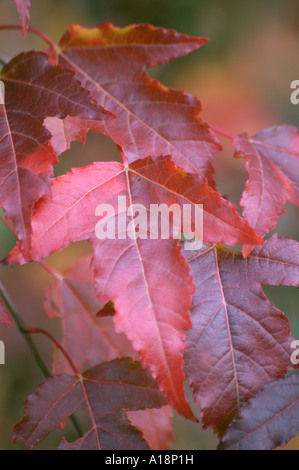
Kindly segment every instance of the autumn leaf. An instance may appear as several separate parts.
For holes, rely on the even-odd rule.
[[[86,364],[93,366],[101,362],[129,356],[138,361],[138,356],[124,334],[116,334],[114,327],[112,316],[97,319],[95,314],[102,307],[95,294],[93,272],[90,267],[91,256],[80,259],[72,265],[61,275],[57,274],[57,280],[53,282],[45,295],[44,307],[50,317],[57,316],[61,318],[63,333],[63,339],[61,344],[80,372]],[[170,406],[166,405],[158,409],[149,409],[127,412],[126,414],[133,426],[141,430],[144,438],[152,449],[168,449],[173,439],[172,422],[172,412]],[[54,374],[71,373],[72,369],[59,349],[54,346],[54,353],[52,370]]]
[[[119,239],[97,239],[95,231],[98,220],[95,214],[98,204],[109,203],[116,209],[117,226],[122,224],[124,209],[118,209],[118,196],[124,196],[132,204],[141,204],[150,210],[150,204],[176,203],[183,209],[184,204],[204,204],[204,237],[209,241],[235,243],[245,243],[249,240],[260,241],[251,228],[239,216],[232,205],[197,177],[176,168],[169,157],[162,157],[154,160],[150,158],[138,161],[128,166],[117,163],[96,163],[56,179],[53,188],[53,198],[44,198],[36,205],[32,223],[33,231],[31,253],[31,260],[39,260],[75,241],[87,239],[91,241],[94,251],[93,265],[95,272],[97,294],[101,302],[113,301],[117,313],[114,317],[117,332],[124,332],[140,355],[143,367],[150,367],[162,390],[178,411],[188,417],[193,415],[184,397],[184,374],[182,370],[185,332],[191,325],[189,314],[193,286],[188,266],[175,239],[148,239],[125,236]],[[21,263],[25,261],[17,245],[5,263]],[[133,224],[132,218],[125,215],[124,221]]]
[[[284,125],[279,127],[272,127],[262,131],[251,138],[245,135],[236,137],[233,142],[236,152],[236,156],[246,159],[245,167],[249,174],[249,178],[240,203],[244,207],[243,215],[259,236],[263,236],[271,229],[275,227],[280,216],[285,213],[285,205],[288,200],[299,207],[299,135],[295,127]],[[252,247],[245,247],[243,253],[247,255],[251,251]]]
[[[29,0],[13,0],[16,5],[18,13],[20,17],[22,29],[22,33],[25,38],[27,30],[28,28],[28,22],[30,18],[29,14],[29,10],[31,5]]]
[[[7,325],[13,325],[13,322],[10,316],[5,307],[3,300],[0,297],[0,324]]]
[[[59,43],[60,52],[58,60],[61,65],[76,72],[76,76],[89,91],[97,102],[118,116],[117,120],[100,123],[98,129],[123,148],[129,163],[150,155],[154,157],[171,154],[175,163],[191,173],[198,172],[212,180],[213,171],[211,164],[212,154],[222,147],[206,123],[199,118],[201,104],[196,98],[180,91],[167,88],[156,80],[152,80],[145,72],[145,69],[166,63],[173,59],[187,54],[206,43],[208,39],[192,37],[162,28],[156,28],[148,24],[133,25],[122,28],[115,27],[110,23],[105,23],[95,28],[89,29],[74,24],[69,28]]]
[[[299,243],[295,240],[288,238],[278,238],[275,233],[272,237],[264,241],[263,245],[256,247],[249,257],[244,260],[240,255],[235,255],[234,262],[237,269],[246,269],[249,277],[264,285],[280,286],[283,285],[299,287]]]
[[[44,125],[51,134],[51,145],[56,155],[59,156],[64,152],[70,148],[70,143],[76,140],[79,141],[83,144],[85,144],[86,138],[89,131],[98,133],[102,133],[102,120],[97,120],[83,119],[76,117],[68,116],[64,119],[60,119],[56,117],[45,118]],[[113,117],[112,113],[109,117],[108,113],[106,118]]]
[[[126,359],[117,359],[111,362],[102,363],[85,372],[81,377],[66,375],[55,376],[46,380],[33,394],[29,396],[25,408],[25,416],[15,427],[14,442],[22,440],[26,443],[27,449],[31,449],[41,443],[52,430],[65,427],[67,419],[76,411],[81,410],[89,413],[92,425],[83,437],[74,442],[70,443],[64,440],[59,449],[90,450],[147,450],[149,447],[139,431],[131,425],[123,410],[137,410],[146,408],[158,408],[165,405],[165,399],[147,370],[143,370],[139,363],[130,361]]]
[[[189,174],[174,165],[170,156],[165,156],[154,159],[150,157],[133,163],[129,165],[115,162],[97,162],[85,167],[72,169],[72,171],[53,180],[53,197],[44,197],[36,204],[34,213],[32,217],[32,227],[33,231],[31,253],[27,258],[22,251],[19,242],[2,264],[23,264],[29,261],[36,261],[44,258],[62,249],[72,242],[95,237],[95,229],[98,219],[95,213],[97,206],[103,203],[108,203],[112,205],[117,215],[118,205],[118,196],[125,196],[127,200],[135,204],[141,204],[148,208],[150,204],[178,204],[181,208],[187,203],[193,207],[203,204],[203,241],[230,245],[251,243],[262,244],[262,239],[256,235],[254,231],[238,214],[235,206],[225,199],[216,191],[209,187],[206,181],[195,175]],[[194,214],[191,213],[193,225]]]
[[[174,436],[172,422],[173,413],[170,407],[166,405],[158,409],[150,409],[134,411],[128,411],[126,414],[131,424],[141,430],[144,438],[152,449],[157,450],[169,450],[174,439]]]
[[[57,158],[50,144],[51,135],[42,123],[47,116],[56,116],[63,119],[68,115],[89,119],[101,119],[109,117],[108,113],[91,100],[89,94],[74,77],[72,72],[57,66],[50,65],[45,54],[37,52],[27,52],[19,55],[1,69],[0,78],[5,86],[5,105],[0,106],[0,156],[1,160],[0,183],[0,205],[5,211],[7,218],[14,223],[18,235],[23,244],[24,251],[28,250],[31,229],[30,218],[33,205],[41,196],[50,194],[50,190],[52,171],[52,165],[57,162]]]
[[[61,344],[79,370],[83,371],[86,365],[93,366],[98,363],[129,356],[138,361],[138,356],[124,334],[116,334],[112,317],[97,318],[96,314],[103,306],[96,297],[93,272],[90,267],[92,257],[86,257],[80,259],[61,275],[57,273],[57,279],[50,286],[45,294],[44,307],[47,314],[52,318],[58,316],[61,320],[63,337]],[[54,374],[70,373],[71,369],[63,354],[55,347],[54,352],[52,370]]]
[[[245,406],[240,411],[240,416],[234,420],[228,429],[219,447],[221,450],[270,450],[284,445],[299,432],[299,374],[294,374],[289,377],[274,381],[269,384]]]
[[[193,327],[187,334],[185,361],[185,372],[191,384],[195,399],[200,404],[204,427],[212,427],[221,435],[242,405],[264,387],[268,382],[284,376],[287,370],[293,367],[290,360],[291,346],[290,326],[287,317],[270,303],[264,294],[260,284],[298,286],[299,282],[299,243],[288,239],[280,239],[275,236],[256,249],[244,260],[240,254],[212,246],[205,247],[201,252],[187,254],[196,288],[191,312]]]

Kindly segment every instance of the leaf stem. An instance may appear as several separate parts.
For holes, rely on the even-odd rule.
[[[43,40],[50,46],[51,50],[55,53],[58,51],[58,47],[54,42],[54,41],[41,31],[37,29],[30,27],[28,27],[28,32],[34,34],[39,37]],[[20,30],[22,29],[21,25],[17,24],[7,24],[5,25],[0,25],[0,30]]]
[[[75,375],[81,378],[81,375],[74,363],[68,354],[63,347],[50,333],[45,330],[41,328],[31,327],[27,327],[25,332],[32,334],[42,334],[49,338],[63,354],[69,363]]]
[[[233,134],[219,128],[212,125],[209,125],[210,129],[219,134],[220,134],[225,137],[231,140],[234,140],[237,136],[238,135]]]
[[[70,357],[61,344],[49,333],[47,331],[40,328],[31,327],[26,329],[30,333],[39,333],[43,334],[51,340],[60,350],[62,352],[69,363],[75,374],[79,378],[81,385],[82,389],[88,408],[92,423],[93,429],[96,430],[96,424],[94,416],[91,405],[89,399],[85,384],[82,376],[75,365]],[[97,434],[97,441],[99,449],[101,448],[98,436]]]
[[[13,308],[5,292],[3,287],[0,282],[0,295],[3,299],[6,305],[7,309],[11,315],[15,322],[19,331],[24,338],[27,343],[38,366],[46,378],[53,376],[43,360],[32,339],[30,332],[26,328],[23,321]],[[57,279],[61,278],[60,274],[42,260],[39,263],[47,272]],[[74,415],[70,415],[70,419],[79,437],[83,437],[83,432],[79,423],[77,419]],[[7,220],[0,213],[0,221],[6,225],[8,229],[17,236],[17,234],[15,230]]]
[[[0,282],[0,295],[4,301],[7,309],[11,316],[14,320],[19,332],[24,338],[34,358],[36,363],[45,377],[46,378],[53,377],[50,371],[41,356],[34,342],[31,337],[31,332],[26,328],[24,323],[21,317],[17,314],[10,301],[6,293],[2,284]],[[79,437],[83,437],[83,432],[79,423],[77,419],[74,415],[70,415],[70,419]]]
[[[40,262],[39,260],[39,265],[45,269],[49,274],[58,280],[61,281],[63,280],[63,276],[59,273],[52,267],[43,260],[41,260]]]
[[[17,234],[15,230],[11,225],[2,215],[1,213],[0,215],[0,222],[2,222],[16,237],[17,235]]]

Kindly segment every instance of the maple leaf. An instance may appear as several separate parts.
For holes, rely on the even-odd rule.
[[[102,127],[101,120],[93,120],[81,119],[77,117],[68,116],[64,119],[60,119],[55,117],[45,119],[44,124],[47,129],[51,134],[51,145],[53,148],[56,155],[58,156],[70,148],[70,143],[76,140],[80,141],[83,144],[85,144],[87,133],[88,131],[100,133],[102,132]],[[113,117],[112,113],[111,115],[106,117]]]
[[[294,374],[289,377],[274,381],[269,384],[255,397],[245,406],[240,411],[240,416],[234,420],[228,429],[219,448],[223,450],[270,450],[284,445],[299,432],[299,374]]]
[[[132,426],[125,415],[124,410],[137,410],[147,408],[157,408],[165,405],[166,401],[149,372],[142,369],[139,363],[130,361],[126,359],[116,359],[116,360],[98,365],[86,371],[81,377],[64,374],[47,379],[33,394],[29,396],[25,405],[25,416],[15,427],[14,442],[24,440],[27,448],[31,449],[43,441],[52,430],[65,427],[67,419],[75,412],[79,410],[86,411],[90,414],[92,425],[83,437],[74,442],[70,443],[64,440],[59,448],[63,449],[90,450],[147,450],[149,447],[139,431]]]
[[[185,371],[191,385],[196,401],[200,404],[204,427],[213,427],[221,435],[241,406],[272,380],[282,377],[292,366],[290,359],[291,344],[290,327],[287,317],[268,301],[262,290],[261,284],[299,286],[299,242],[274,236],[269,240],[265,241],[264,245],[255,249],[246,260],[240,254],[212,246],[205,247],[201,252],[187,254],[196,288],[191,311],[193,327],[187,334],[185,360]]]
[[[29,10],[31,5],[30,0],[13,0],[16,5],[18,13],[20,17],[22,29],[22,33],[25,38],[28,27],[28,23],[30,18],[29,14]]]
[[[113,301],[117,312],[114,318],[117,330],[124,332],[140,355],[144,367],[150,367],[162,390],[179,412],[190,418],[194,416],[184,397],[184,374],[182,369],[185,332],[191,325],[189,314],[193,286],[188,267],[176,240],[142,239],[133,238],[100,240],[96,237],[95,230],[98,220],[95,214],[97,205],[101,203],[110,203],[116,209],[117,219],[123,219],[123,208],[118,215],[118,195],[125,195],[130,204],[141,204],[150,210],[150,203],[177,203],[182,209],[185,203],[193,205],[204,203],[203,216],[205,226],[204,237],[209,241],[233,243],[245,243],[249,240],[261,242],[254,232],[236,212],[234,207],[195,175],[190,175],[174,166],[169,156],[156,159],[149,158],[132,163],[129,167],[118,163],[98,162],[58,178],[54,181],[52,198],[45,197],[37,203],[32,221],[32,234],[31,260],[37,260],[63,248],[73,241],[90,240],[94,250],[93,265],[95,272],[97,294],[101,302]],[[5,262],[11,264],[26,262],[17,245]],[[125,220],[133,220],[125,215]]]
[[[146,68],[166,63],[170,60],[187,54],[206,43],[208,39],[192,37],[162,28],[157,28],[147,24],[133,25],[122,28],[115,27],[110,23],[104,23],[95,28],[89,29],[73,24],[63,36],[59,44],[59,63],[75,71],[77,77],[90,92],[97,102],[117,115],[119,119],[100,124],[99,130],[109,137],[125,151],[128,161],[132,162],[150,155],[154,157],[171,154],[175,163],[193,173],[199,172],[203,176],[208,177],[211,184],[214,171],[211,164],[212,154],[222,147],[206,123],[199,118],[201,105],[198,99],[183,92],[167,88],[156,80],[152,80],[145,72]]]
[[[158,158],[149,157],[135,162],[129,165],[115,162],[96,162],[91,165],[80,168],[73,168],[71,173],[53,179],[53,196],[41,198],[35,206],[35,210],[32,219],[32,251],[28,257],[23,253],[19,242],[2,264],[23,264],[27,262],[40,260],[65,247],[71,242],[95,237],[95,227],[98,221],[95,210],[99,204],[106,203],[111,204],[117,213],[118,207],[118,196],[125,196],[128,201],[133,204],[141,204],[147,208],[154,203],[177,204],[181,207],[187,203],[194,207],[202,204],[204,232],[203,241],[230,245],[251,243],[262,244],[262,240],[247,223],[236,211],[237,208],[209,186],[206,181],[195,175],[189,174],[184,170],[175,166],[172,161],[170,156],[162,156]]]
[[[5,83],[5,104],[0,107],[0,156],[1,160],[0,179],[0,205],[5,211],[7,218],[13,222],[19,237],[23,244],[24,251],[29,250],[30,227],[30,218],[33,205],[42,196],[50,193],[50,188],[52,172],[52,165],[57,162],[57,158],[49,142],[51,135],[42,123],[47,116],[57,116],[62,119],[69,115],[92,119],[101,119],[111,116],[95,103],[91,101],[88,91],[82,89],[81,85],[74,77],[73,72],[66,70],[59,66],[51,66],[45,54],[37,52],[25,52],[11,60],[0,72],[0,79]]]
[[[172,423],[172,418],[173,414],[171,409],[172,408],[166,405],[158,409],[150,409],[134,411],[128,411],[126,414],[131,424],[141,430],[144,438],[152,449],[159,450],[166,450],[170,448],[174,438]]]
[[[90,267],[91,256],[80,259],[66,270],[50,287],[45,295],[44,307],[50,317],[57,316],[61,318],[63,330],[63,340],[61,344],[80,372],[87,363],[92,366],[105,361],[128,356],[138,361],[138,356],[124,334],[116,334],[112,316],[97,319],[95,315],[102,306],[95,294],[93,272]],[[152,449],[168,449],[173,439],[172,422],[172,412],[170,407],[166,405],[159,409],[149,409],[127,412],[126,413],[132,425],[142,430],[143,436]],[[72,369],[60,350],[54,346],[54,353],[52,369],[54,374],[71,373]]]
[[[112,317],[97,318],[96,314],[103,306],[96,297],[95,293],[93,272],[90,267],[91,257],[81,258],[53,282],[45,294],[44,307],[47,314],[52,318],[56,316],[61,319],[63,338],[61,344],[79,370],[82,371],[86,365],[93,366],[101,362],[129,356],[138,361],[138,357],[124,334],[116,334]],[[55,348],[54,352],[52,370],[54,374],[70,373],[71,369],[63,354]]]
[[[13,325],[13,322],[10,316],[5,307],[3,300],[0,297],[0,324],[7,325]]]
[[[299,135],[296,128],[286,125],[278,127],[272,127],[262,131],[251,138],[244,134],[235,138],[233,142],[236,152],[236,156],[246,159],[245,167],[249,174],[249,178],[246,184],[246,188],[242,196],[241,204],[244,208],[243,215],[259,235],[263,236],[271,229],[275,227],[279,218],[285,211],[284,206],[288,200],[299,207]],[[244,247],[244,255],[248,255],[253,247]]]

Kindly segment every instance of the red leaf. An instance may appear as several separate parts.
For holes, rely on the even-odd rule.
[[[284,206],[288,200],[299,206],[299,135],[296,128],[284,125],[284,126],[269,128],[249,138],[245,135],[235,138],[233,144],[236,150],[236,156],[240,156],[247,160],[245,166],[249,176],[242,198],[241,204],[244,208],[243,214],[246,219],[259,235],[263,236],[271,229],[275,227],[279,218],[285,211]],[[244,255],[248,254],[252,248],[244,247]]]
[[[25,38],[27,30],[28,28],[28,22],[30,18],[29,14],[29,10],[31,5],[29,0],[13,0],[16,5],[18,13],[20,17],[22,29],[22,33]]]
[[[123,410],[137,410],[147,408],[157,408],[165,405],[165,399],[159,391],[149,373],[141,368],[139,363],[134,363],[126,359],[117,359],[111,362],[101,364],[85,372],[82,378],[68,375],[55,376],[47,380],[29,397],[25,406],[25,417],[15,426],[14,442],[22,440],[26,443],[26,448],[31,449],[43,441],[52,430],[65,427],[67,418],[79,410],[87,411],[90,415],[92,423],[91,429],[81,438],[71,444],[63,440],[60,449],[89,450],[145,450],[149,449],[140,432],[131,426]]]
[[[240,411],[240,415],[229,427],[219,448],[223,450],[270,450],[284,445],[299,432],[299,375],[295,374],[287,378],[277,380],[269,384]]]
[[[172,442],[174,438],[172,426],[172,412],[171,407],[165,406],[158,409],[150,409],[135,411],[130,411],[126,413],[131,424],[141,430],[145,439],[153,450],[166,450],[170,449]]]
[[[178,203],[182,208],[184,203],[199,204],[204,201],[205,238],[216,242],[241,243],[251,239],[259,242],[253,231],[239,216],[232,205],[195,176],[188,174],[174,166],[168,156],[154,160],[150,158],[136,162],[127,167],[117,163],[95,163],[88,167],[73,170],[71,174],[57,178],[53,188],[53,198],[44,198],[36,205],[33,220],[32,259],[37,260],[68,245],[72,241],[90,239],[94,249],[94,267],[96,275],[96,290],[101,302],[113,301],[117,312],[114,319],[118,331],[123,331],[131,341],[135,350],[139,352],[144,367],[150,367],[162,390],[178,411],[188,417],[193,415],[184,397],[184,376],[182,368],[185,332],[190,325],[189,310],[193,288],[188,267],[175,240],[131,239],[98,240],[95,235],[95,228],[98,221],[95,215],[97,204],[110,202],[117,209],[117,196],[125,194],[131,203],[141,203],[149,210],[152,203]],[[6,261],[10,262],[22,262],[22,256],[17,247]]]
[[[138,356],[124,335],[115,333],[112,317],[97,319],[94,313],[102,307],[95,294],[94,287],[94,278],[92,270],[90,269],[91,257],[81,259],[74,264],[56,281],[51,285],[46,294],[44,305],[49,316],[60,316],[63,328],[63,340],[61,344],[72,359],[78,369],[83,371],[83,366],[87,363],[92,366],[101,362],[128,356],[138,360]],[[127,416],[132,425],[142,430],[143,436],[150,446],[155,449],[168,449],[173,439],[172,422],[172,412],[170,406],[165,406],[160,409],[150,409],[127,412]],[[55,348],[54,360],[52,369],[54,374],[71,373],[71,368],[61,351]]]
[[[9,325],[13,325],[13,321],[10,316],[5,307],[3,300],[0,297],[0,324]]]
[[[86,365],[93,366],[99,363],[117,358],[131,356],[134,360],[139,358],[124,335],[115,332],[112,318],[107,317],[98,319],[96,315],[103,305],[98,300],[95,294],[93,271],[90,269],[91,257],[81,259],[73,265],[57,280],[51,285],[45,295],[44,308],[50,317],[57,316],[61,318],[63,334],[62,345],[80,372]],[[55,352],[53,360],[53,372],[57,374],[70,373],[71,369],[63,354],[55,348]]]
[[[172,59],[187,54],[203,45],[208,39],[193,37],[145,24],[128,26],[124,28],[115,27],[109,22],[92,29],[84,28],[78,25],[72,25],[67,31],[60,42],[60,53],[59,60],[62,65],[75,71],[77,77],[92,94],[96,101],[117,115],[119,119],[100,124],[102,132],[124,149],[129,163],[149,155],[156,157],[165,154],[171,154],[175,163],[190,172],[199,172],[211,180],[213,172],[211,164],[212,154],[221,148],[216,138],[207,125],[198,116],[201,110],[201,104],[196,98],[179,91],[170,89],[147,76],[144,69],[166,63]]]
[[[79,140],[84,144],[86,139],[87,131],[102,133],[102,127],[101,120],[89,120],[76,117],[67,116],[64,120],[55,117],[45,118],[44,124],[47,129],[52,135],[51,144],[57,157],[65,151],[70,148],[70,144],[72,141]],[[106,118],[114,116],[111,114],[109,117],[108,113]]]
[[[19,238],[23,243],[25,252],[28,248],[30,235],[30,218],[33,205],[42,196],[50,193],[50,188],[53,164],[57,163],[57,159],[49,143],[51,135],[42,123],[47,116],[57,116],[62,119],[69,115],[92,119],[101,119],[108,116],[108,113],[91,101],[88,92],[82,89],[80,83],[73,77],[73,73],[58,66],[50,65],[45,54],[37,52],[27,52],[20,55],[15,58],[1,70],[0,77],[5,85],[5,105],[0,107],[0,156],[1,160],[0,183],[0,207],[4,208],[7,218],[14,222]]]
[[[253,229],[236,213],[236,207],[211,188],[200,178],[174,166],[170,157],[166,156],[155,159],[149,158],[135,162],[129,166],[114,162],[96,162],[90,166],[74,169],[66,175],[54,179],[53,197],[42,198],[36,205],[32,220],[32,253],[26,257],[22,251],[19,242],[4,263],[9,264],[23,264],[29,261],[36,261],[62,249],[72,242],[95,237],[95,229],[98,219],[95,215],[95,210],[98,205],[104,203],[110,203],[118,211],[118,196],[126,195],[127,199],[135,204],[140,203],[147,207],[151,204],[160,203],[179,204],[183,209],[183,204],[189,203],[193,206],[203,203],[203,219],[204,229],[203,238],[205,243],[211,242],[231,245],[251,243],[262,244],[262,239],[256,235]]]
[[[187,334],[187,351],[185,355],[185,370],[192,387],[196,401],[201,405],[204,427],[212,427],[222,434],[229,423],[238,411],[239,407],[260,390],[270,381],[283,376],[292,366],[290,359],[291,349],[290,325],[288,319],[268,301],[262,290],[260,283],[274,285],[299,285],[299,256],[298,243],[290,240],[273,238],[265,242],[264,247],[255,249],[245,261],[241,255],[211,246],[204,249],[199,253],[191,255],[189,261],[197,290],[193,298],[192,316],[193,328]]]
[[[256,246],[250,256],[245,260],[239,256],[234,257],[235,268],[241,270],[246,268],[249,277],[264,285],[269,285],[278,286],[283,285],[297,287],[299,286],[299,243],[289,238],[278,238],[275,233],[270,239],[265,240],[262,246]]]

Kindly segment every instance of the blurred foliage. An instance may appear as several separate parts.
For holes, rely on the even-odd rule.
[[[82,6],[85,13],[92,21],[97,18],[98,22],[111,21],[120,26],[130,23],[151,23],[155,25],[175,29],[190,35],[206,35],[212,39],[214,52],[222,55],[224,51],[228,51],[234,42],[238,41],[240,37],[250,30],[252,34],[263,26],[271,17],[275,17],[282,21],[287,22],[291,28],[298,28],[297,18],[299,13],[299,3],[295,0],[288,1],[276,0],[253,0],[249,2],[245,0],[142,0],[77,0],[76,4]],[[61,5],[61,0],[53,0],[53,6]],[[70,0],[63,2],[71,8],[74,2]]]

